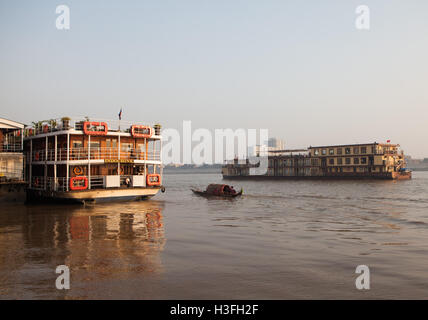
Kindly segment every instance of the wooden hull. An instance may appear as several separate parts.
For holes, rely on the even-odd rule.
[[[194,191],[192,192],[200,196],[207,197],[212,197],[229,198],[235,198],[242,195],[242,190],[238,193],[232,195],[228,194],[221,195],[211,194],[207,193],[206,191],[202,191],[193,189],[190,190]]]
[[[83,190],[79,191],[59,192],[48,192],[30,189],[27,190],[27,201],[31,202],[44,200],[60,202],[72,202],[76,203],[99,202],[122,201],[145,200],[157,194],[161,187],[154,187],[150,188],[125,188],[103,189]]]

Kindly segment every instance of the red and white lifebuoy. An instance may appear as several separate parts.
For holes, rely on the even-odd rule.
[[[161,184],[161,176],[158,174],[148,174],[146,179],[147,181],[147,185],[150,186],[160,186]]]
[[[153,134],[153,128],[149,127],[150,126],[136,125],[132,125],[131,128],[131,135],[136,138],[151,138]]]
[[[108,131],[108,128],[107,123],[103,122],[84,122],[83,125],[83,130],[86,135],[95,135],[100,136],[107,135]],[[92,130],[90,129],[93,127],[97,128],[97,130]],[[102,130],[98,130],[98,129],[102,127],[103,128]]]
[[[86,190],[88,187],[88,181],[87,177],[72,177],[74,178],[70,178],[70,182],[69,185],[70,189],[74,191],[75,190]],[[85,183],[82,185],[77,185],[76,187],[75,183],[78,181],[82,181]]]

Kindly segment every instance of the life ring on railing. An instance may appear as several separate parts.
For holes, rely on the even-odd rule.
[[[96,135],[98,136],[107,135],[108,131],[108,127],[107,123],[103,122],[89,122],[87,121],[83,123],[83,130],[86,135]],[[91,130],[91,127],[97,128],[98,129],[99,127],[103,127],[103,130]]]
[[[148,138],[152,137],[153,133],[153,128],[152,128],[148,126],[138,125],[132,125],[131,128],[131,134],[133,137],[140,138]]]
[[[87,177],[72,177],[74,178],[70,178],[70,181],[69,186],[71,190],[86,190],[88,187],[88,181]],[[77,181],[83,181],[84,183],[85,184],[81,185],[76,186],[75,183]]]
[[[44,125],[43,127],[43,131],[44,133],[48,133],[49,129],[49,126],[48,125]]]
[[[157,186],[161,185],[161,176],[158,174],[148,174],[146,179],[147,181],[147,185],[150,186]]]
[[[40,157],[38,150],[35,154],[35,161],[39,161]]]
[[[83,174],[83,168],[81,166],[77,166],[73,168],[73,173],[77,176],[79,176]]]
[[[35,183],[35,187],[38,187],[40,182],[39,178],[37,176],[35,179],[34,185]]]

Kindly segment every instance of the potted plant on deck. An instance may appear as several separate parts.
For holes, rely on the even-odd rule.
[[[70,122],[71,118],[69,117],[63,117],[62,119],[61,117],[62,125],[63,129],[68,130],[70,127]]]
[[[155,136],[156,135],[160,135],[161,133],[161,125],[158,123],[154,125]]]

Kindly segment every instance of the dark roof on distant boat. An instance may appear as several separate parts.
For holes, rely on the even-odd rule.
[[[307,149],[323,148],[327,148],[344,147],[352,147],[372,145],[383,145],[394,146],[398,146],[398,144],[394,144],[386,143],[387,144],[375,142],[370,142],[372,143],[355,144],[337,145],[318,146],[311,146]]]

